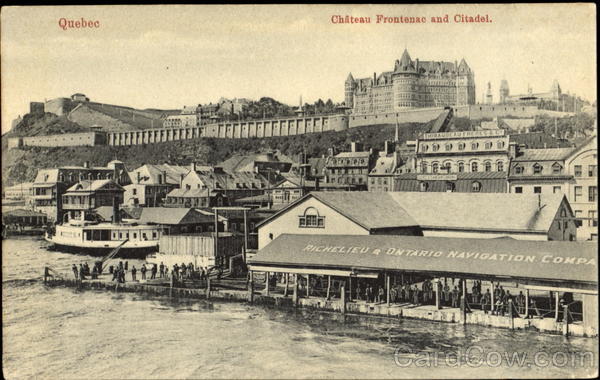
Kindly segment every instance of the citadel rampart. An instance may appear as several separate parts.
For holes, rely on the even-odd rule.
[[[16,138],[9,139],[9,148],[17,148],[23,146],[40,146],[47,147],[93,145],[127,146],[149,144],[206,137],[217,138],[264,138],[280,136],[292,136],[310,133],[320,133],[328,131],[339,131],[363,126],[402,123],[424,123],[435,119],[447,109],[452,109],[454,117],[465,117],[473,120],[498,117],[532,117],[544,112],[535,106],[497,105],[468,105],[470,106],[424,108],[386,113],[368,114],[347,114],[292,117],[272,119],[223,122],[196,127],[156,128],[133,130],[125,130],[125,124],[99,111],[97,117],[93,118],[91,124],[103,122],[115,123],[109,132],[96,132]],[[90,120],[83,122],[88,113],[94,113],[92,108],[80,106],[75,108],[68,118],[89,127]]]

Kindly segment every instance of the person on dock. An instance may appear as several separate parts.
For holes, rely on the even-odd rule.
[[[160,278],[164,278],[165,272],[165,266],[162,261],[159,266],[159,276]]]
[[[524,314],[525,310],[526,297],[525,296],[521,290],[518,295],[516,301],[517,307],[519,314]]]
[[[383,287],[379,286],[378,287],[378,293],[377,302],[379,303],[384,302],[385,296],[385,292]]]
[[[179,277],[179,267],[177,263],[173,265],[172,276],[174,276],[175,279],[178,279]]]
[[[79,278],[78,274],[79,274],[76,264],[73,264],[72,266],[72,270],[74,274],[75,279],[78,280]]]
[[[458,307],[459,299],[459,291],[457,286],[454,286],[454,288],[452,291],[452,307],[454,308]]]
[[[86,279],[85,275],[85,271],[83,266],[84,265],[80,263],[79,266],[79,274],[80,280],[84,280]]]
[[[118,268],[114,268],[111,272],[113,275],[113,277],[111,281],[115,281],[118,280],[119,268],[117,267]]]
[[[117,282],[121,283],[125,283],[125,272],[124,268],[119,271],[119,281]]]
[[[124,267],[124,271],[127,272],[128,270],[128,261],[125,261]]]
[[[83,265],[84,273],[86,276],[90,276],[90,270],[89,266],[87,262],[86,261]]]
[[[97,265],[94,265],[91,275],[92,277],[92,279],[98,279],[98,269]]]
[[[485,314],[488,314],[488,311],[490,311],[491,299],[491,294],[489,288],[488,288],[486,292],[483,296],[482,303],[482,307],[484,311]]]
[[[155,279],[156,277],[157,269],[157,265],[155,264],[153,264],[153,266],[151,270],[151,279]]]
[[[450,288],[447,282],[447,280],[445,280],[444,283],[443,293],[444,299],[444,304],[447,305],[451,302],[450,301],[451,293]]]
[[[137,281],[136,276],[137,270],[135,266],[136,265],[133,265],[131,270],[132,280],[133,281]]]
[[[145,265],[146,264],[142,264],[140,271],[141,271],[142,277],[141,279],[144,280],[146,280],[146,273],[147,269]]]
[[[415,284],[413,292],[413,302],[415,305],[419,305],[420,303],[420,297],[419,290],[416,284]]]

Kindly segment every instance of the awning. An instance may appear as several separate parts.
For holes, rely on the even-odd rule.
[[[281,267],[322,268],[344,270],[391,270],[481,276],[485,277],[542,280],[552,282],[565,282],[573,284],[597,284],[597,264],[598,246],[593,243],[553,241],[527,241],[508,239],[473,239],[375,235],[359,236],[337,235],[291,235],[283,234],[255,254],[248,262],[250,266]]]

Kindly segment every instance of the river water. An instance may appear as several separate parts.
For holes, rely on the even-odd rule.
[[[502,377],[556,377],[591,376],[597,372],[598,339],[564,337],[527,331],[518,331],[409,320],[348,316],[324,312],[283,310],[226,302],[194,300],[188,301],[126,293],[44,287],[41,277],[45,264],[69,274],[71,265],[85,260],[94,261],[90,257],[47,251],[45,241],[35,238],[21,238],[2,241],[3,371],[7,379],[46,378],[283,378],[321,378],[328,377],[363,378]]]

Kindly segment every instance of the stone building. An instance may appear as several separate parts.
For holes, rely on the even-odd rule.
[[[332,184],[344,185],[349,186],[356,190],[366,190],[368,187],[368,178],[370,170],[373,168],[376,158],[372,150],[366,151],[362,151],[360,145],[354,142],[351,145],[351,151],[339,153],[331,158],[326,164],[327,178],[326,182]]]
[[[460,63],[412,60],[406,48],[401,58],[395,62],[393,71],[384,72],[379,75],[374,73],[372,77],[355,79],[350,72],[345,83],[345,105],[352,108],[354,114],[386,113],[414,108],[451,106],[475,104],[475,89],[474,74],[463,58]]]
[[[182,179],[191,169],[187,167],[165,164],[146,164],[130,172],[129,175],[132,183],[128,185],[124,186],[125,190],[124,203],[130,205],[137,205],[149,207],[157,207],[162,205],[167,194],[180,186]]]
[[[567,173],[573,176],[574,181],[569,183],[564,190],[574,211],[576,217],[582,221],[577,233],[578,240],[597,240],[598,236],[598,194],[597,185],[598,181],[597,172],[597,136],[592,136],[577,148],[572,151],[565,161],[565,168]]]

